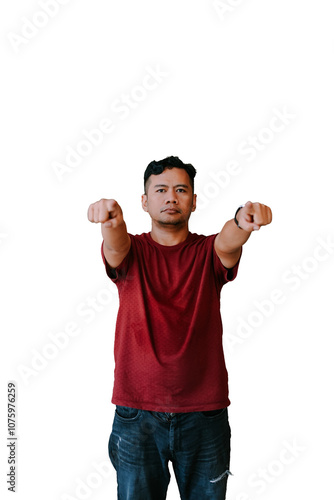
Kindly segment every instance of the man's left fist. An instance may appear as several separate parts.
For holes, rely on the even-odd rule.
[[[255,230],[259,230],[261,226],[267,225],[271,223],[272,219],[272,213],[271,209],[267,206],[263,204],[257,203],[253,203],[248,201],[243,208],[238,211],[237,218],[238,223],[240,227],[246,231],[251,232]]]

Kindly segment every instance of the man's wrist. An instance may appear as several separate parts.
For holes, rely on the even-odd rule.
[[[235,223],[239,229],[243,230],[243,229],[239,224],[237,217],[238,212],[246,205],[240,205],[237,209],[235,213],[234,220]]]

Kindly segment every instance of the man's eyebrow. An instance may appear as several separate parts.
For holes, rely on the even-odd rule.
[[[163,184],[158,184],[154,186],[154,188],[163,187],[167,188],[170,186]],[[178,185],[173,186],[177,188],[178,187],[189,188],[189,186],[185,184],[176,184]]]

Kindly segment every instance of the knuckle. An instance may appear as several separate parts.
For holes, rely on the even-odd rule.
[[[107,204],[109,208],[114,208],[117,204],[117,202],[113,199],[109,199]]]

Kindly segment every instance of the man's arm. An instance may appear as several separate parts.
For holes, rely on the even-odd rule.
[[[242,245],[247,241],[253,231],[261,229],[260,227],[271,223],[272,219],[272,214],[271,210],[268,206],[258,203],[253,203],[249,201],[245,205],[238,213],[237,216],[238,223],[240,227],[238,227],[233,219],[228,221],[224,226],[220,233],[216,237],[214,245],[215,250],[223,265],[227,268],[231,268],[236,264],[240,257]]]
[[[90,222],[97,223],[101,223],[101,228],[103,239],[103,252],[108,263],[112,268],[116,268],[123,260],[129,251],[131,246],[131,240],[127,230],[122,211],[118,203],[112,199],[101,199],[101,200],[90,205],[88,211],[88,218]]]

